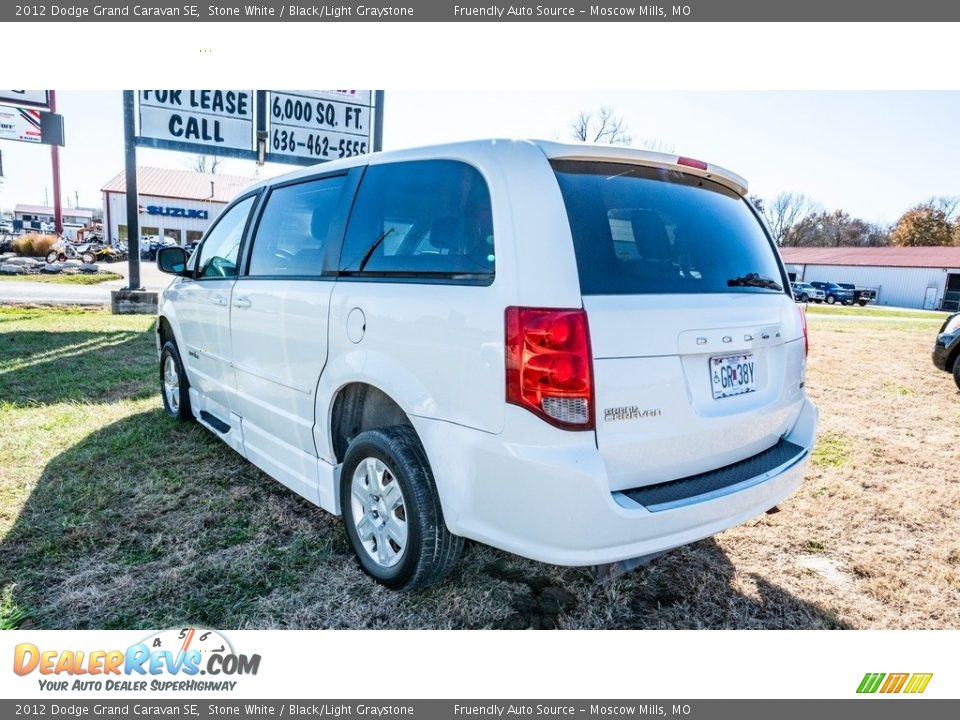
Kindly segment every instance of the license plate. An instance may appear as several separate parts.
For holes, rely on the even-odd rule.
[[[755,359],[752,353],[715,357],[710,358],[710,369],[713,397],[717,399],[744,394],[756,391]]]

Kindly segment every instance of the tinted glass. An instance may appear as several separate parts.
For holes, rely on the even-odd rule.
[[[739,195],[716,183],[683,173],[623,164],[576,161],[558,161],[553,163],[567,211],[573,237],[582,293],[586,295],[668,293],[785,292],[786,282],[771,244],[757,218]],[[781,290],[754,286],[757,279],[742,281],[751,274],[774,281]]]
[[[492,277],[495,264],[492,216],[489,191],[480,173],[468,165],[453,161],[419,161],[369,167],[361,183],[351,216],[340,260],[341,270],[354,273],[475,278]]]
[[[251,197],[242,201],[228,210],[217,222],[208,234],[201,247],[197,269],[199,278],[216,278],[235,277],[237,273],[237,264],[239,249],[247,219],[255,199]]]
[[[252,249],[248,274],[252,276],[288,276],[315,277],[321,275],[323,264],[323,255],[331,223],[339,208],[339,200],[345,180],[343,175],[277,188],[270,193],[258,225]]]

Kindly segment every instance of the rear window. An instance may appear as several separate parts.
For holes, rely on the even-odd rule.
[[[573,238],[582,294],[587,295],[667,293],[783,293],[787,285],[770,240],[745,200],[720,184],[680,172],[616,163],[573,161],[552,162],[565,204]]]

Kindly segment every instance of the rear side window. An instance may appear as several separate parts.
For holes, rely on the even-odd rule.
[[[368,168],[360,185],[350,219],[340,261],[342,274],[392,278],[400,277],[483,283],[492,280],[495,265],[494,244],[490,195],[484,179],[475,168],[457,161],[437,160],[376,165]]]
[[[717,183],[680,172],[624,164],[576,161],[553,161],[553,165],[565,203],[573,237],[581,288],[583,295],[673,293],[784,292],[787,284],[767,235],[743,198]]]
[[[259,222],[250,257],[248,275],[252,277],[316,277],[322,275],[323,257],[331,224],[339,209],[339,201],[346,178],[341,175],[276,188],[270,193]]]

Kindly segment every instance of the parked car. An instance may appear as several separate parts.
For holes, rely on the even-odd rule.
[[[960,355],[960,312],[951,315],[946,319],[940,329],[935,342],[932,356],[934,365],[941,370],[952,373],[956,385],[960,390],[960,363],[958,359]]]
[[[844,283],[836,283],[839,287],[853,292],[853,302],[860,305],[862,307],[867,305],[868,303],[876,301],[876,290],[868,288],[857,288],[854,284]]]
[[[625,568],[735,525],[776,506],[801,484],[814,440],[818,412],[804,392],[807,339],[805,316],[786,290],[788,279],[773,242],[746,199],[746,181],[723,168],[671,155],[622,148],[499,140],[379,153],[306,169],[247,188],[220,214],[192,256],[181,247],[159,249],[157,267],[177,276],[162,295],[157,330],[162,398],[168,416],[197,421],[253,463],[318,506],[343,516],[346,536],[364,571],[390,588],[413,589],[437,582],[451,571],[466,537],[542,562],[610,571],[610,564]]]
[[[814,281],[809,283],[816,288],[822,290],[825,295],[825,302],[828,304],[840,303],[844,305],[852,305],[854,301],[854,296],[852,291],[842,287],[836,283],[830,282]]]
[[[801,282],[792,282],[791,286],[795,300],[799,302],[812,302],[821,303],[825,300],[825,295],[824,291],[807,283]]]

